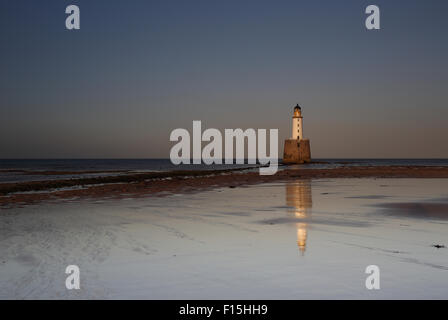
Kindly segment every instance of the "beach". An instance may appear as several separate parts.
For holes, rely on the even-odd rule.
[[[42,195],[17,193],[1,198],[17,199],[3,204],[0,216],[0,298],[7,299],[311,299],[447,299],[448,250],[443,246],[448,245],[448,178],[446,167],[370,167],[298,170],[292,167],[281,171],[275,176],[261,176],[256,172],[229,172],[214,174],[150,178],[155,180],[97,186],[76,190],[47,192]],[[72,264],[80,267],[81,290],[67,290],[65,286],[65,267]],[[367,265],[377,265],[381,271],[381,290],[366,290]]]
[[[274,175],[260,175],[257,169],[238,168],[234,169],[186,171],[179,170],[143,173],[133,173],[116,171],[114,175],[97,175],[105,172],[81,172],[81,174],[98,174],[93,177],[80,177],[68,179],[64,178],[38,181],[32,181],[5,183],[0,183],[0,206],[5,208],[47,201],[53,201],[77,198],[116,198],[158,196],[165,196],[170,194],[187,193],[203,191],[215,188],[227,187],[232,188],[262,183],[285,181],[294,181],[298,179],[345,178],[448,178],[448,166],[417,166],[413,165],[401,166],[362,166],[345,165],[335,168],[322,168],[316,169],[304,167],[286,166]],[[55,171],[42,171],[39,175],[63,177],[73,172]]]

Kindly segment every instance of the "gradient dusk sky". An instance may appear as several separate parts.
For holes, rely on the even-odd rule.
[[[169,158],[169,134],[175,128],[192,129],[192,120],[201,120],[205,128],[279,128],[279,150],[290,133],[293,106],[298,102],[303,108],[305,137],[310,138],[313,158],[448,158],[448,0],[400,0],[256,1],[210,0],[206,1],[94,0],[2,0],[0,4],[0,158]],[[65,6],[77,4],[81,12],[81,28],[78,32],[65,30]],[[381,8],[381,30],[368,31],[365,27],[365,9],[371,3]]]

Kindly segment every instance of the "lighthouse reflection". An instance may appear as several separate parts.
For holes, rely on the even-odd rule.
[[[307,221],[310,217],[311,214],[312,200],[311,180],[299,180],[301,181],[289,182],[286,185],[286,202],[287,206],[293,207],[291,209],[297,219],[303,220],[305,221],[296,223],[297,235],[297,244],[301,255],[304,255],[306,248],[308,232],[308,225]]]

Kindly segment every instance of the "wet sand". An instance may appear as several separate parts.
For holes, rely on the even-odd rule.
[[[419,166],[351,167],[331,169],[308,169],[287,167],[273,176],[260,176],[257,170],[177,172],[132,174],[76,179],[0,184],[0,298],[9,299],[315,299],[446,299],[448,284],[448,192],[448,168]],[[71,264],[79,265],[81,272],[81,290],[69,291],[65,289],[65,267]],[[365,267],[372,264],[381,267],[381,290],[370,291],[365,288]]]
[[[75,198],[53,203],[48,202],[0,211],[0,299],[83,299],[94,298],[117,299],[427,299],[444,299],[448,298],[448,236],[448,217],[442,214],[448,207],[448,179],[344,178],[303,179],[291,177],[285,181],[241,185],[234,188],[223,187],[207,188],[202,192],[172,194],[162,197],[107,199]],[[70,264],[78,264],[81,274],[81,289],[69,291],[65,287],[65,267]],[[365,288],[365,267],[376,264],[381,270],[381,289],[372,291]]]
[[[151,195],[162,196],[170,194],[197,192],[215,188],[227,187],[234,188],[240,186],[271,182],[288,181],[299,179],[341,178],[448,178],[448,167],[420,166],[348,166],[339,168],[325,169],[286,168],[271,176],[260,176],[257,169],[249,172],[245,169],[208,171],[182,171],[139,173],[128,173],[120,172],[120,175],[74,179],[4,183],[0,183],[0,207],[5,208],[35,203],[76,198],[107,198],[146,197]],[[60,170],[56,174],[61,175]]]

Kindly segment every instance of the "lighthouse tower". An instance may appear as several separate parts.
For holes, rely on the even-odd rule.
[[[294,109],[294,113],[292,119],[292,134],[291,139],[295,139],[299,140],[299,141],[303,139],[303,120],[301,108],[298,103]]]
[[[285,140],[284,149],[283,163],[290,164],[299,163],[306,163],[311,161],[310,141],[303,138],[303,122],[302,109],[298,104],[294,107],[294,111],[292,119],[292,135],[290,139]]]

